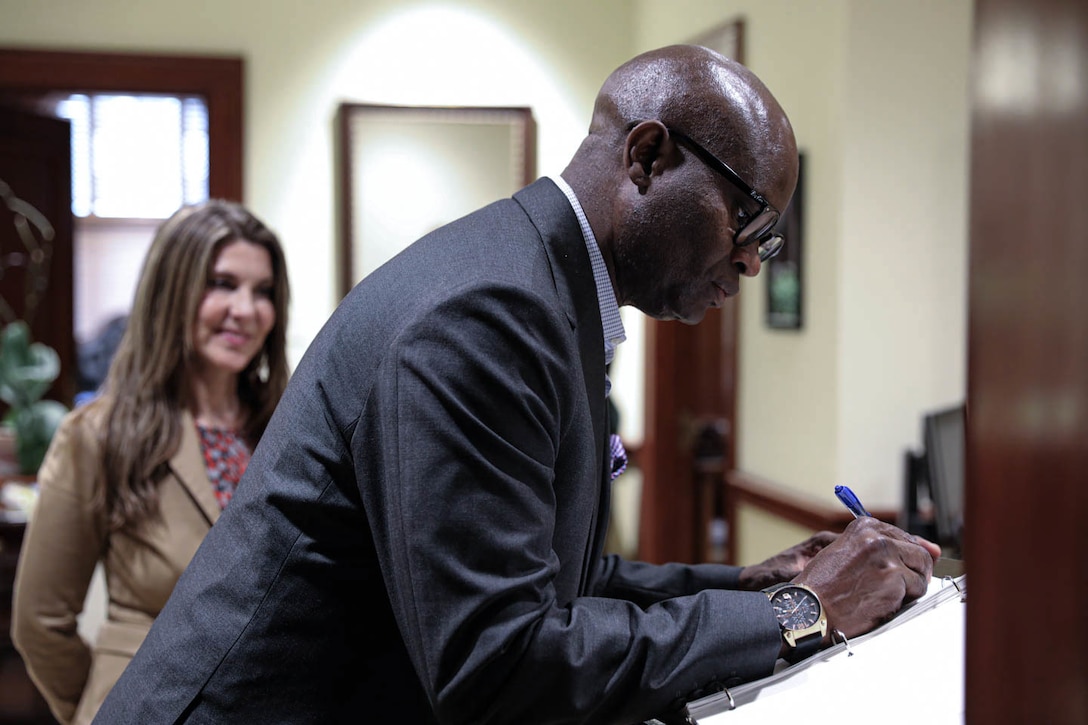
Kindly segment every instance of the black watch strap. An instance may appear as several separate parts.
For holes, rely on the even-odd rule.
[[[794,664],[818,652],[822,644],[823,636],[817,634],[809,636],[797,641],[795,646],[787,648],[787,652],[784,658],[787,662]]]

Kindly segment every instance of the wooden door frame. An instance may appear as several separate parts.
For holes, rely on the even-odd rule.
[[[18,48],[0,48],[0,95],[14,93],[26,95],[61,91],[154,93],[199,95],[206,100],[208,108],[209,162],[209,193],[210,197],[243,201],[243,148],[244,62],[240,57],[89,52]]]
[[[711,482],[724,487],[724,474],[733,467],[735,458],[737,327],[740,300],[732,297],[722,309],[710,309],[702,322],[695,326],[674,322],[648,321],[645,334],[646,350],[645,430],[639,461],[643,476],[639,537],[639,558],[654,563],[703,561],[706,511],[699,510],[708,492],[696,489]],[[720,456],[705,476],[697,476],[695,454],[700,436],[712,433],[719,438]]]
[[[159,93],[173,95],[198,95],[206,101],[208,113],[209,191],[210,197],[243,201],[243,85],[244,63],[240,57],[107,53],[0,47],[0,97],[20,101],[60,92]],[[75,387],[74,329],[71,345],[61,345],[58,352],[66,348],[73,351],[63,362],[66,373],[56,384],[66,400]],[[49,291],[53,304],[72,309],[74,295],[71,283],[65,288],[52,287]],[[70,314],[66,324],[72,327]]]
[[[204,97],[208,108],[209,174],[209,193],[212,197],[243,201],[243,62],[241,58],[58,51],[20,48],[0,48],[0,97],[19,99],[59,92],[100,92],[190,94]],[[41,712],[42,722],[50,719],[45,704],[28,680],[13,684],[10,680],[4,682],[4,695],[13,696],[23,693],[32,701],[19,703],[30,718]],[[6,677],[18,678],[21,666],[13,649],[0,652],[0,669]],[[54,305],[71,310],[74,296],[72,284],[65,289],[50,288],[49,295]],[[3,532],[7,544],[15,548],[9,556],[15,556],[22,533],[22,524],[16,524]],[[67,326],[69,336],[74,336],[70,314],[58,324]],[[68,381],[57,381],[74,388],[74,375],[67,374]],[[74,359],[65,360],[73,370]],[[67,264],[71,266],[70,246]],[[43,318],[38,325],[49,324]]]

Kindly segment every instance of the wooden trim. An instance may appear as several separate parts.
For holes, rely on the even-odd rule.
[[[114,91],[138,93],[192,94],[202,96],[208,104],[209,142],[209,193],[211,197],[243,201],[243,147],[244,61],[241,57],[225,56],[162,55],[60,51],[37,49],[0,48],[0,93],[41,94],[56,92],[93,92]]]
[[[522,146],[523,150],[523,186],[528,186],[536,180],[537,176],[537,125],[531,108],[526,107]]]
[[[639,558],[652,563],[691,560],[687,542],[675,534],[687,522],[697,525],[690,512],[690,505],[686,499],[691,496],[687,483],[692,480],[690,459],[681,459],[677,436],[676,375],[673,340],[668,338],[671,331],[661,323],[648,319],[645,326],[644,435],[641,456],[643,479],[642,484],[639,531]],[[675,491],[660,482],[678,484]]]
[[[337,109],[335,117],[334,148],[335,167],[334,172],[336,180],[334,191],[334,197],[337,214],[336,224],[337,228],[336,257],[338,268],[337,294],[340,299],[351,290],[355,282],[354,275],[354,243],[352,226],[353,208],[353,177],[350,164],[347,158],[351,147],[350,130],[351,115],[348,104],[341,104]]]
[[[731,534],[727,546],[727,561],[735,562],[735,542],[738,530],[736,516],[737,505],[746,504],[758,508],[791,523],[817,531],[826,530],[840,532],[853,520],[853,516],[843,507],[752,474],[734,470],[725,474],[727,520]],[[893,524],[897,522],[899,512],[892,509],[870,509],[874,517]]]

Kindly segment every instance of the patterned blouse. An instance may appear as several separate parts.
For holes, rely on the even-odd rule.
[[[236,431],[205,426],[198,423],[197,426],[208,475],[221,510],[229,503],[250,459],[251,450],[244,440]]]

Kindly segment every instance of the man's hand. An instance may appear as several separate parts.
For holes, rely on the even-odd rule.
[[[838,535],[828,531],[824,531],[815,534],[808,539],[774,556],[759,564],[744,567],[739,575],[738,586],[742,590],[756,591],[777,583],[790,581],[800,573],[819,552],[837,539]]]
[[[806,585],[816,591],[827,615],[829,631],[836,629],[850,637],[867,632],[890,618],[907,602],[920,597],[926,592],[934,563],[940,556],[940,546],[871,517],[860,517],[849,524],[842,535],[812,558],[792,581]]]

